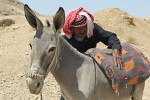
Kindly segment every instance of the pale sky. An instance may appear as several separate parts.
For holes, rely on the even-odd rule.
[[[95,13],[95,12],[103,10],[109,8],[118,8],[124,11],[128,12],[129,15],[139,17],[150,17],[150,0],[18,0],[24,3],[29,5],[31,9],[33,9],[39,13],[45,15],[54,15],[56,11],[57,11],[59,7],[63,7],[66,13],[70,10],[80,6],[84,8],[90,12],[91,13]]]

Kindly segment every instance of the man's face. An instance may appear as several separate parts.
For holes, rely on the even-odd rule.
[[[79,28],[75,27],[71,27],[70,30],[71,31],[78,37],[82,37],[80,38],[85,37],[86,37],[87,31],[87,26],[82,26],[84,27],[77,27]]]

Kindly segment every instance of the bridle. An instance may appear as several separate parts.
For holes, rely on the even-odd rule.
[[[45,75],[37,74],[29,73],[25,76],[28,78],[40,79],[44,78],[45,80]]]
[[[50,70],[49,66],[50,68],[52,66],[51,63],[50,63],[47,68],[46,73],[42,75],[43,74],[36,74],[31,72],[27,74],[26,75],[27,78],[38,79],[43,79],[44,78],[45,79],[48,74],[48,73]],[[60,66],[60,62],[59,64],[61,58],[59,56],[56,61],[56,66],[55,64],[56,70],[58,70]],[[39,69],[37,67],[33,67],[35,72],[36,71]],[[53,62],[53,61],[52,60],[52,62]]]

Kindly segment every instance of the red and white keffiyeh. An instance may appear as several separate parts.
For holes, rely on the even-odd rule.
[[[74,9],[68,12],[68,14],[66,16],[65,22],[63,27],[63,31],[68,38],[72,38],[71,37],[73,33],[74,32],[71,32],[69,28],[72,26],[75,27],[82,27],[86,25],[87,25],[87,36],[88,38],[92,36],[93,35],[93,31],[94,25],[93,26],[94,17],[87,11],[83,8],[81,7]],[[82,16],[85,16],[87,20],[86,22],[80,24],[75,26],[76,25],[72,25],[73,22],[82,18]]]

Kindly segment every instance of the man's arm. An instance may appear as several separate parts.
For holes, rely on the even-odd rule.
[[[100,41],[106,45],[107,45],[109,49],[113,49],[112,56],[113,54],[114,60],[114,61],[119,68],[122,69],[123,67],[122,61],[120,55],[121,57],[121,51],[122,47],[120,43],[120,40],[118,39],[116,34],[108,31],[106,31],[96,24],[94,25],[95,27],[95,29],[98,35],[99,39],[99,41]]]
[[[107,45],[109,49],[116,49],[121,50],[122,48],[120,44],[120,40],[118,39],[116,34],[105,30],[101,27],[98,25],[94,23],[94,33],[95,31],[97,35],[98,33],[99,41],[100,41],[106,45]]]

